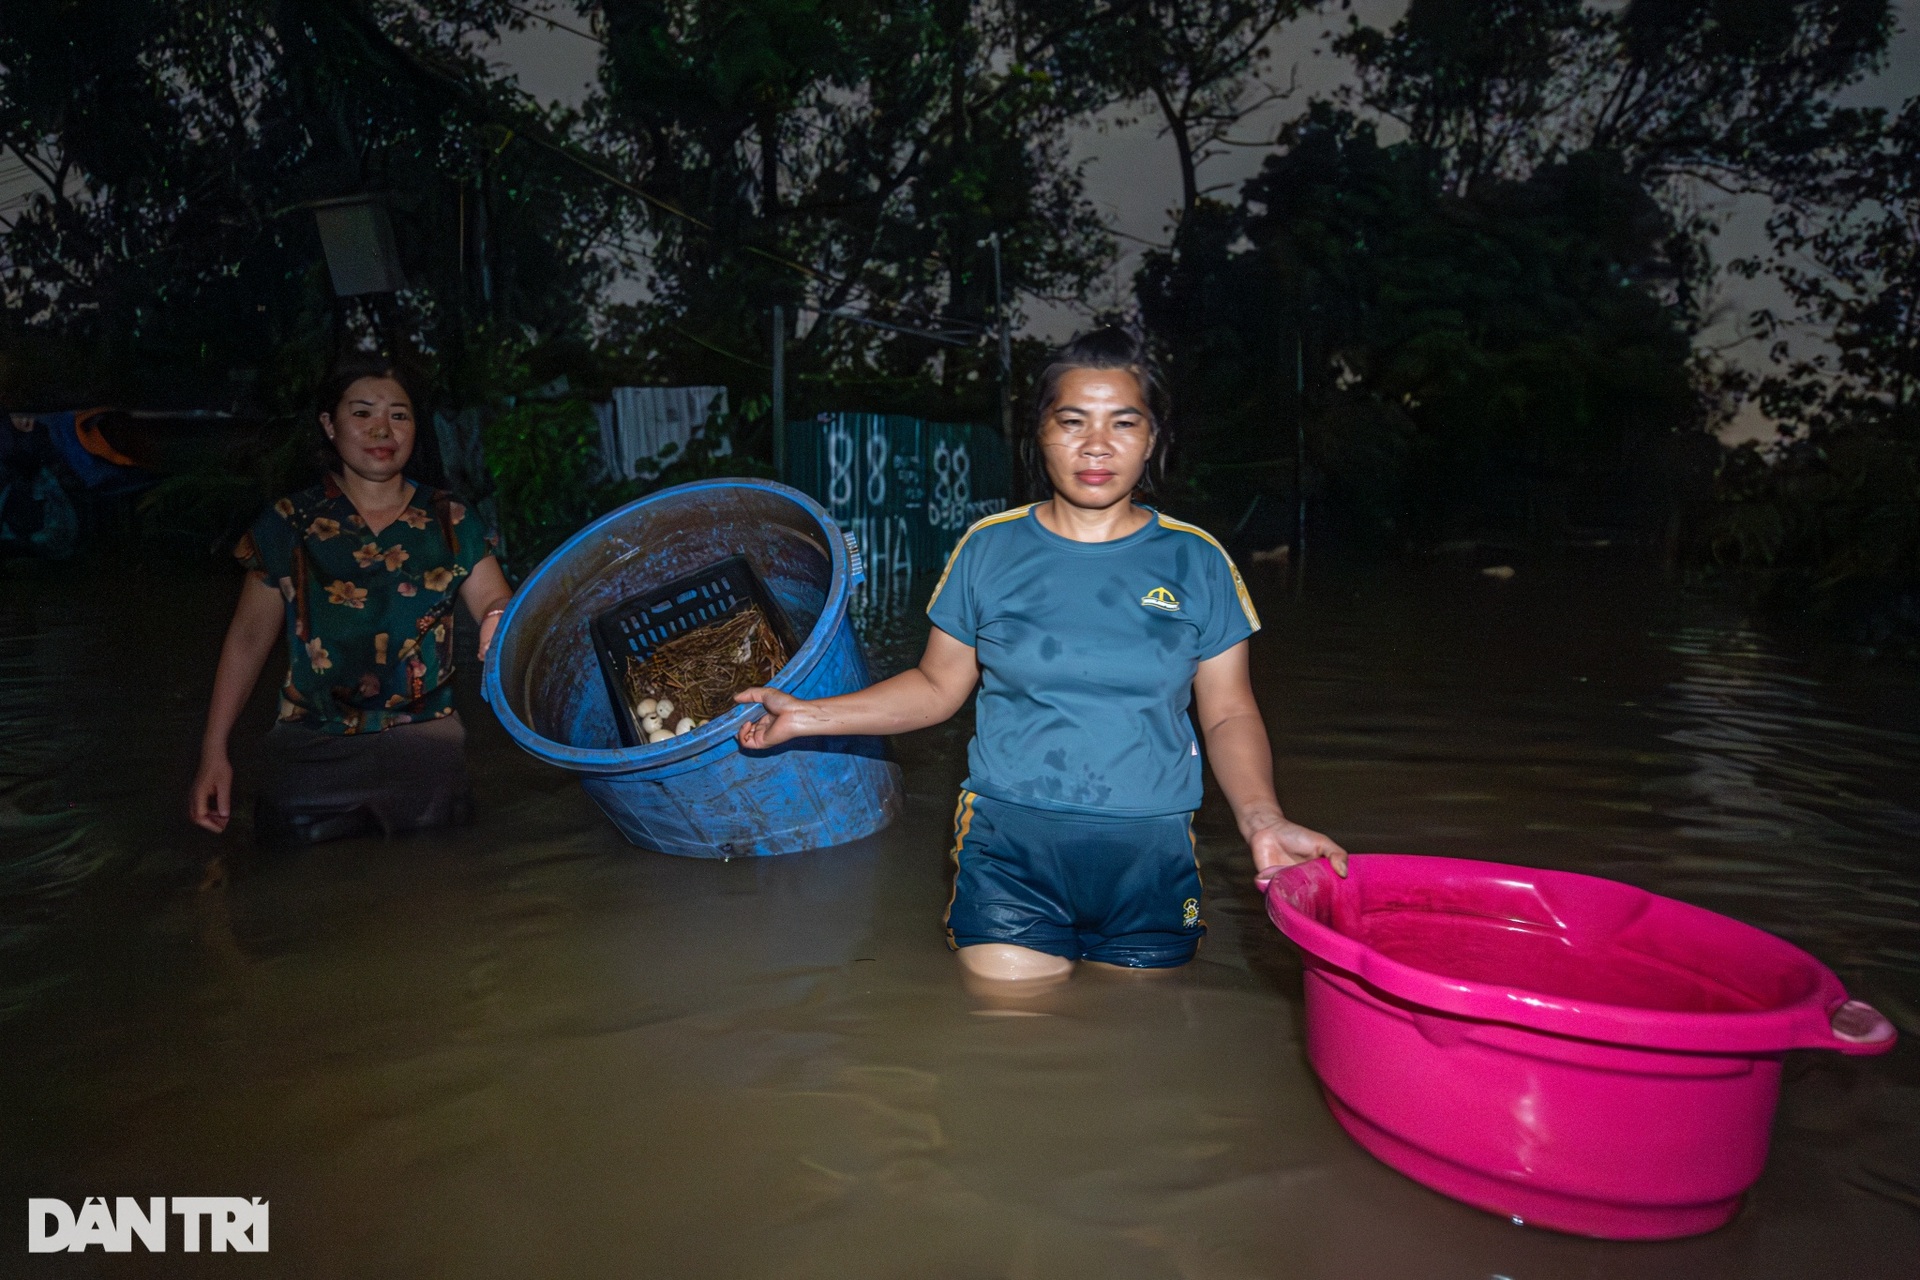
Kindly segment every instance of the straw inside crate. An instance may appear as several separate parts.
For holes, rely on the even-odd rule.
[[[733,696],[742,690],[768,683],[790,657],[759,606],[754,606],[665,642],[643,659],[627,657],[625,684],[634,725],[639,726],[642,714],[638,706],[643,699],[669,698],[675,705],[674,717],[687,716],[697,721],[711,719],[734,707]]]

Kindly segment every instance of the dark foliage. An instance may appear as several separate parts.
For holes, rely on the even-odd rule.
[[[1541,168],[1524,181],[1485,180],[1464,195],[1449,194],[1436,154],[1415,144],[1381,147],[1370,125],[1318,104],[1246,189],[1241,209],[1212,206],[1184,229],[1180,256],[1154,257],[1140,280],[1143,306],[1155,331],[1172,335],[1177,396],[1190,427],[1188,461],[1206,496],[1239,499],[1255,487],[1227,477],[1289,473],[1294,412],[1306,414],[1310,458],[1332,508],[1361,536],[1525,527],[1551,494],[1604,483],[1619,472],[1638,437],[1676,430],[1695,421],[1686,327],[1659,294],[1675,270],[1666,252],[1672,229],[1659,208],[1610,156],[1587,154]],[[1295,396],[1296,343],[1306,394]]]
[[[870,408],[987,418],[996,416],[992,347],[979,337],[997,319],[988,235],[1000,231],[1007,295],[1072,296],[1105,262],[1109,243],[1064,155],[1063,128],[1096,87],[1061,68],[1062,50],[1099,12],[1051,13],[1046,6],[874,5],[836,0],[649,0],[602,7],[608,39],[601,138],[659,202],[643,246],[653,278],[652,298],[627,313],[641,366],[679,370],[680,378],[765,384],[771,306],[804,313],[789,352],[794,408]],[[819,317],[851,311],[896,329]],[[903,334],[900,328],[945,335],[957,343]]]
[[[232,397],[236,372],[273,408],[289,407],[338,348],[360,340],[437,357],[443,389],[463,401],[486,391],[498,344],[561,346],[584,337],[582,299],[602,280],[582,227],[611,216],[599,185],[548,151],[509,140],[516,126],[538,132],[548,121],[466,49],[468,36],[497,29],[510,5],[450,0],[424,5],[334,0],[264,0],[223,5],[185,5],[144,0],[60,0],[8,7],[0,35],[0,145],[45,184],[4,230],[7,303],[1,383],[12,402],[129,397],[215,404]],[[410,288],[382,308],[333,304],[307,200],[362,192],[386,194]]]
[[[474,50],[527,15],[508,0],[52,0],[0,10],[0,158],[40,190],[0,212],[0,398],[28,409],[95,401],[238,407],[271,424],[246,451],[213,456],[150,496],[147,511],[208,530],[302,470],[311,417],[305,393],[343,347],[376,347],[432,370],[436,408],[485,407],[493,469],[519,567],[639,485],[602,478],[584,400],[617,381],[727,384],[738,412],[669,465],[660,481],[766,466],[771,308],[787,313],[789,414],[867,409],[992,420],[999,402],[993,240],[1007,297],[1081,302],[1113,252],[1065,148],[1070,128],[1106,107],[1158,118],[1176,153],[1183,195],[1172,250],[1150,254],[1136,282],[1140,312],[1173,389],[1180,446],[1168,499],[1228,526],[1253,498],[1310,495],[1323,534],[1362,547],[1463,533],[1547,536],[1581,524],[1639,524],[1672,540],[1715,392],[1690,351],[1711,271],[1700,185],[1775,199],[1775,255],[1748,268],[1777,275],[1831,345],[1748,386],[1789,429],[1783,448],[1730,461],[1700,555],[1793,607],[1889,618],[1913,595],[1916,320],[1915,108],[1893,120],[1833,103],[1882,56],[1892,24],[1887,0],[1414,0],[1391,29],[1346,31],[1360,84],[1298,118],[1235,199],[1208,192],[1198,168],[1255,105],[1287,91],[1266,83],[1262,36],[1307,9],[1293,0],[1013,0],[880,5],[843,0],[601,0],[580,6],[587,32],[603,42],[600,92],[579,115],[541,108]],[[385,195],[409,286],[379,304],[333,300],[308,203],[357,191]],[[1014,345],[1015,384],[1045,361],[1039,342]],[[646,280],[638,297],[613,306],[608,285],[627,272]],[[1405,126],[1405,141],[1380,143],[1380,119]]]
[[[1920,651],[1920,98],[1888,122],[1876,119],[1840,142],[1795,203],[1783,205],[1774,220],[1774,274],[1786,284],[1802,316],[1830,335],[1826,350],[1794,360],[1784,342],[1775,348],[1779,369],[1755,388],[1766,408],[1782,422],[1782,439],[1769,454],[1750,446],[1732,457],[1723,471],[1717,515],[1702,541],[1705,560],[1743,576],[1761,601],[1868,643]],[[1761,323],[1778,329],[1787,318],[1762,314]]]
[[[1202,200],[1182,219],[1172,251],[1150,255],[1138,282],[1141,307],[1165,352],[1188,435],[1190,495],[1227,520],[1253,496],[1306,490],[1344,541],[1375,542],[1458,531],[1537,536],[1584,524],[1671,526],[1654,507],[1685,486],[1671,460],[1698,452],[1669,443],[1705,427],[1704,386],[1689,350],[1709,272],[1708,224],[1689,195],[1700,184],[1787,197],[1806,190],[1822,151],[1862,132],[1862,114],[1834,108],[1832,94],[1873,68],[1891,31],[1886,0],[1766,0],[1754,5],[1635,2],[1602,8],[1566,0],[1415,0],[1390,30],[1355,27],[1338,43],[1362,71],[1345,107],[1318,101],[1286,134],[1236,206]],[[1383,147],[1358,107],[1400,121],[1408,139]],[[1307,474],[1294,477],[1293,432],[1305,423]]]

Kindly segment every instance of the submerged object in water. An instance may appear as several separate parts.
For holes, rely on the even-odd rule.
[[[1306,1048],[1332,1111],[1349,1134],[1381,1161],[1443,1194],[1529,1224],[1607,1239],[1662,1239],[1707,1232],[1730,1219],[1764,1164],[1784,1052],[1798,1047],[1881,1054],[1894,1044],[1894,1027],[1870,1006],[1850,999],[1836,976],[1811,956],[1779,938],[1716,913],[1598,877],[1457,859],[1373,854],[1353,856],[1343,880],[1322,859],[1281,871],[1267,886],[1268,916],[1306,954]]]

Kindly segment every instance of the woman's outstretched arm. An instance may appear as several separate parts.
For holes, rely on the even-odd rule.
[[[230,818],[232,770],[228,753],[229,736],[284,625],[284,601],[279,589],[251,576],[245,582],[219,658],[204,731],[200,762],[189,798],[189,816],[197,825],[217,833],[224,831]]]
[[[1346,851],[1326,836],[1286,819],[1276,797],[1270,741],[1249,681],[1248,643],[1244,641],[1200,664],[1193,685],[1197,718],[1207,745],[1210,765],[1253,855],[1258,880],[1264,881],[1280,868],[1325,856],[1342,876],[1346,875]]]
[[[886,735],[903,733],[946,721],[963,705],[979,679],[976,650],[935,627],[918,666],[859,692],[807,702],[780,691],[755,686],[736,695],[736,702],[763,704],[768,714],[741,726],[738,737],[742,747],[761,750],[798,737],[832,735]]]

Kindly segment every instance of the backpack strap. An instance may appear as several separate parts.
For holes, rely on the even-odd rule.
[[[311,639],[308,584],[309,570],[304,533],[296,538],[292,556],[292,574],[296,612],[296,637],[303,641]]]
[[[452,494],[445,489],[436,489],[432,495],[431,504],[445,541],[456,564],[459,558],[459,542],[451,514]]]
[[[294,533],[291,565],[295,610],[295,634],[297,639],[304,641],[311,639],[309,592],[308,580],[311,575],[307,550],[307,529],[312,525],[304,510],[296,506],[292,518]]]

